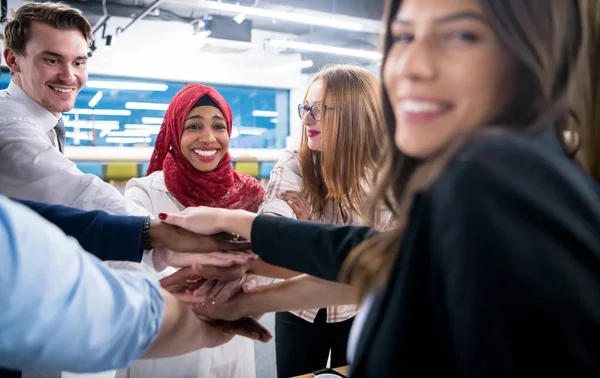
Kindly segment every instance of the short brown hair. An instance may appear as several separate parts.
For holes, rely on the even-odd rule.
[[[84,17],[80,11],[62,3],[43,2],[33,2],[22,6],[12,13],[12,17],[6,22],[3,33],[4,37],[4,44],[5,48],[9,48],[19,55],[24,55],[29,32],[32,22],[39,22],[53,27],[57,29],[66,30],[76,29],[80,31],[89,45],[93,40],[92,27],[88,20]]]

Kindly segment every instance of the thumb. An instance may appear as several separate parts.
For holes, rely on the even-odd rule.
[[[242,286],[243,291],[246,293],[253,291],[258,285],[256,279],[252,279],[244,283]]]

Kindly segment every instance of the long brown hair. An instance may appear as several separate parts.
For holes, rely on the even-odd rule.
[[[571,113],[567,96],[573,69],[579,55],[582,36],[582,27],[578,0],[479,0],[492,26],[500,40],[519,63],[517,91],[503,112],[493,123],[503,130],[518,132],[528,132],[538,127],[551,124],[556,125],[558,134],[562,136],[567,126],[567,121]],[[406,224],[411,203],[411,195],[416,191],[429,186],[452,156],[456,143],[431,159],[420,162],[404,155],[394,145],[396,122],[388,96],[382,87],[383,110],[388,130],[385,153],[380,165],[383,167],[374,191],[368,214],[372,217],[377,213],[377,203],[383,200],[394,216],[396,228],[379,234],[364,242],[352,251],[342,269],[342,280],[349,281],[358,288],[361,299],[373,288],[385,284]],[[390,26],[403,0],[387,0],[384,17],[385,29],[383,40],[384,57],[382,71],[393,42],[390,33]]]
[[[321,79],[324,89],[323,104],[328,105],[322,116],[322,151],[313,151],[309,149],[307,135],[303,133],[299,155],[303,182],[303,191],[309,201],[313,213],[322,215],[327,202],[332,201],[345,209],[363,217],[363,205],[368,194],[366,185],[373,183],[377,169],[377,163],[380,159],[386,132],[382,110],[380,94],[380,82],[375,75],[360,66],[348,65],[334,65],[325,68],[317,74],[311,82],[311,86]]]
[[[600,77],[599,73],[600,63],[600,0],[582,0],[581,9],[584,21],[587,25],[583,50],[578,80],[573,87],[572,94],[572,101],[576,117],[574,121],[575,127],[580,126],[581,143],[580,160],[595,180],[600,181]]]

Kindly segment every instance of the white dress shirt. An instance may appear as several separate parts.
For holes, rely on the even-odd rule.
[[[0,193],[10,197],[64,205],[85,210],[95,210],[100,209],[116,214],[142,215],[146,212],[135,205],[125,200],[116,188],[92,174],[84,174],[67,158],[59,150],[54,129],[59,119],[31,98],[12,80],[7,89],[0,92]]]
[[[133,363],[129,368],[118,371],[116,377],[121,378],[249,378],[255,378],[254,341],[237,335],[229,342],[215,348],[203,349],[176,357],[159,359],[139,360]],[[163,171],[157,171],[146,177],[130,179],[125,190],[125,197],[143,207],[155,215],[162,212],[169,213],[181,211],[186,208],[170,194],[166,186]],[[169,267],[158,274],[161,278],[176,272],[175,268]],[[132,266],[141,266],[137,263],[123,263]]]

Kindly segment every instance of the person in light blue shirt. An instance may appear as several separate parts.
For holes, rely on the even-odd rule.
[[[65,370],[75,372],[94,372],[122,368],[138,358],[170,357],[206,347],[218,346],[230,340],[233,334],[220,331],[199,318],[185,305],[160,287],[156,279],[141,272],[115,271],[102,264],[100,260],[83,250],[77,242],[25,206],[0,195],[0,366],[12,369],[47,370]]]

